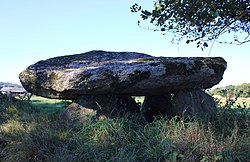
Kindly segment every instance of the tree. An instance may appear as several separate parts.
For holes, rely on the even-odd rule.
[[[208,47],[208,42],[215,41],[223,34],[232,32],[237,33],[242,33],[246,34],[242,41],[235,35],[232,42],[225,42],[228,43],[241,44],[245,43],[250,42],[250,1],[248,0],[157,0],[155,3],[152,11],[145,10],[140,6],[138,4],[134,4],[131,8],[131,12],[139,12],[142,19],[145,20],[149,20],[156,27],[153,31],[161,31],[164,35],[168,32],[174,33],[174,35],[177,39],[178,42],[186,38],[186,43],[195,42],[197,43],[197,47],[200,47],[203,51],[203,48]],[[141,22],[139,20],[137,25],[141,26]]]
[[[237,86],[237,94],[241,97],[250,97],[250,83],[244,83],[242,84]]]
[[[223,97],[228,97],[226,96],[233,97],[242,97],[247,98],[245,97],[250,97],[250,83],[242,83],[244,84],[233,86],[235,85],[229,85],[225,87],[218,87],[211,91],[211,94],[214,95],[219,95]]]

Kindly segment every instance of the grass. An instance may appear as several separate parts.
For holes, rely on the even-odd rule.
[[[43,97],[35,96],[34,95],[31,97],[31,101],[32,105],[33,106],[38,109],[45,112],[52,113],[58,111],[59,111],[67,106],[67,103],[71,101],[66,100],[68,101],[63,100],[53,99],[48,99]]]
[[[45,161],[62,161],[68,162],[87,161],[134,162],[141,161],[172,162],[201,161],[205,162],[216,161],[248,161],[250,158],[250,134],[249,125],[250,113],[248,108],[220,108],[217,113],[210,116],[198,117],[192,119],[176,117],[168,118],[162,118],[151,123],[147,123],[142,114],[134,115],[128,114],[122,117],[114,118],[110,118],[100,121],[94,119],[83,125],[77,124],[74,125],[62,123],[58,117],[60,112],[66,105],[61,101],[47,101],[39,102],[37,98],[33,98],[31,104],[21,101],[10,101],[4,98],[0,102],[0,117],[1,121],[0,128],[0,161],[16,162],[17,161],[32,161],[36,162]],[[60,105],[58,109],[52,113],[46,113],[56,105]]]

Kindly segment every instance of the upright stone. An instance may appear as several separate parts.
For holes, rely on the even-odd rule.
[[[170,116],[171,115],[188,116],[194,116],[198,114],[208,114],[216,110],[216,106],[214,101],[212,97],[208,94],[203,91],[204,90],[197,89],[193,89],[191,90],[183,90],[179,91],[176,93],[174,93],[171,103],[172,103],[171,112]]]
[[[142,108],[145,114],[146,118],[150,121],[154,120],[155,117],[160,116],[178,116],[193,117],[196,115],[201,115],[208,114],[215,111],[216,110],[216,106],[214,101],[212,97],[211,96],[200,89],[187,89],[185,90],[178,91],[167,95],[146,96],[144,101],[142,105]]]
[[[145,96],[144,101],[141,107],[142,112],[145,114],[145,118],[150,122],[154,120],[156,118],[162,116],[169,116],[171,113],[172,108],[171,101],[172,96],[171,94],[168,94],[164,95],[157,95]]]
[[[62,113],[61,111],[60,118],[62,123],[71,124],[73,123],[74,124],[80,123],[83,124],[89,121],[94,117],[96,116],[96,110],[91,109],[87,108],[75,103],[71,103]]]

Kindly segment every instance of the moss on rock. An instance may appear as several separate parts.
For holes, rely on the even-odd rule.
[[[156,95],[184,89],[188,89],[196,87],[203,88],[210,88],[216,84],[219,83],[226,68],[226,63],[223,58],[214,58],[192,57],[188,58],[182,57],[153,57],[142,53],[126,52],[91,51],[86,53],[77,55],[71,55],[52,58],[44,61],[40,61],[32,65],[20,74],[20,79],[26,89],[31,92],[37,95],[42,95],[50,98],[57,97],[64,99],[73,99],[81,95],[109,94],[130,95]]]

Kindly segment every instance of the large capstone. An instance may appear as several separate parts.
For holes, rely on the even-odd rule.
[[[42,61],[40,61],[30,66],[20,74],[20,80],[25,89],[33,94],[49,98],[70,99],[79,99],[79,96],[92,95],[102,95],[109,94],[131,96],[136,96],[155,95],[168,94],[185,89],[194,89],[198,88],[203,89],[210,88],[220,82],[227,65],[225,60],[220,57],[154,57],[146,54],[130,52],[117,52],[95,51],[91,51],[86,53],[57,57]]]

